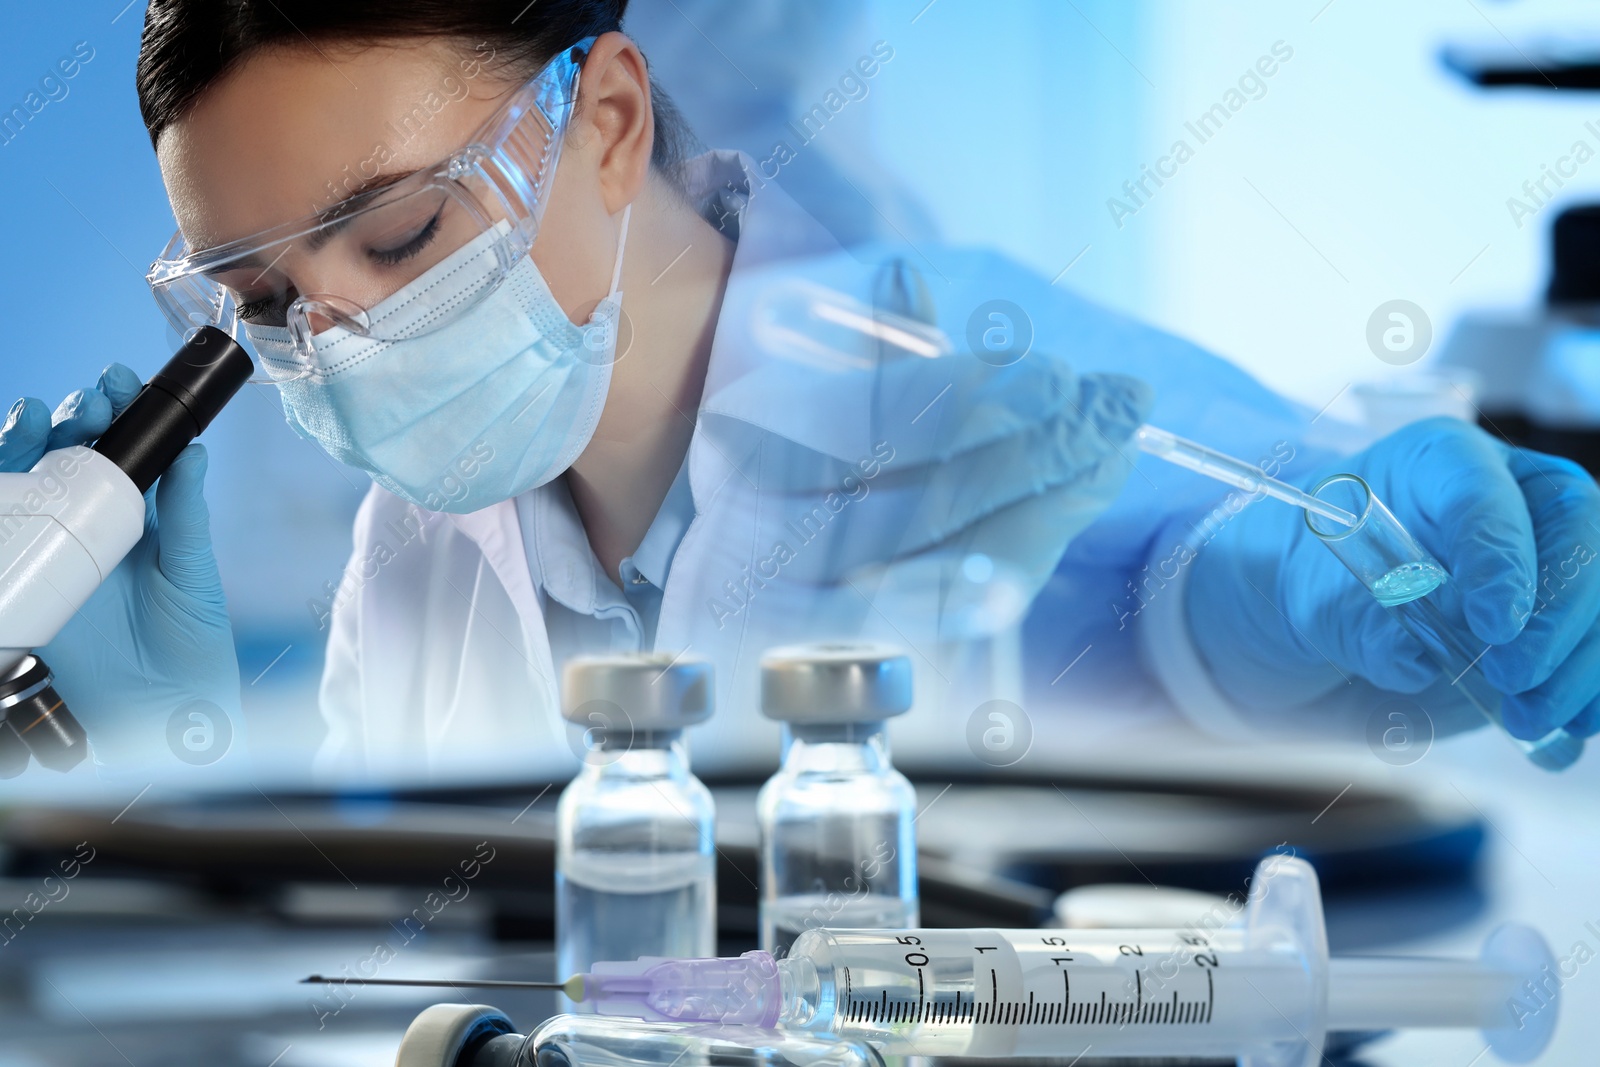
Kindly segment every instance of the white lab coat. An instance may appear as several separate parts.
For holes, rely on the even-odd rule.
[[[843,250],[745,157],[715,152],[697,162],[696,195],[741,212],[739,241],[688,462],[696,513],[673,558],[661,602],[655,648],[712,657],[718,667],[718,723],[697,732],[696,761],[725,741],[772,743],[771,734],[754,733],[756,663],[765,647],[797,639],[859,635],[914,644],[923,701],[941,706],[903,734],[911,741],[937,737],[956,744],[977,696],[948,682],[971,674],[945,642],[917,636],[922,607],[863,596],[858,586],[818,591],[816,567],[879,534],[876,524],[897,520],[888,500],[841,509],[834,546],[811,554],[790,585],[778,581],[751,596],[748,576],[770,545],[773,500],[792,500],[794,486],[819,493],[873,454],[882,398],[839,387],[837,372],[771,357],[751,336],[758,293],[787,268],[870,305],[887,263],[898,257],[925,280],[942,329],[961,347],[976,307],[1000,297],[1023,307],[1034,329],[1036,358],[1063,357],[1076,371],[1117,371],[1149,381],[1158,396],[1149,421],[1249,458],[1290,454],[1289,473],[1309,469],[1305,415],[1232,366],[1188,344],[1080,300],[997,254],[939,248]],[[423,512],[374,486],[356,516],[352,558],[334,605],[321,699],[330,732],[319,761],[324,770],[382,778],[556,774],[573,764],[542,605],[545,587],[588,560],[545,558],[539,530],[525,531],[513,500],[465,516]],[[1019,638],[1030,710],[1070,703],[1073,695],[1127,715],[1177,702],[1221,730],[1231,725],[1190,648],[1153,656],[1147,631],[1184,645],[1181,577],[1153,585],[1149,569],[1224,492],[1199,477],[1142,461],[1113,506],[1074,541],[1026,619]],[[572,522],[569,499],[545,486],[526,512],[539,522]],[[794,484],[777,493],[750,488],[780,467]]]

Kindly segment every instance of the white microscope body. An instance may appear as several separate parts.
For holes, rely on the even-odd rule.
[[[22,773],[31,757],[50,769],[67,770],[83,760],[88,750],[87,737],[54,689],[50,671],[33,651],[50,643],[140,539],[145,530],[146,493],[177,456],[200,433],[252,375],[251,358],[227,334],[210,326],[194,331],[176,355],[151,379],[92,447],[74,446],[48,452],[26,473],[0,473],[0,778]]]
[[[146,511],[144,498],[129,476],[110,460],[84,445],[49,452],[27,473],[0,473],[0,675],[8,674],[34,650],[50,643],[142,536]]]

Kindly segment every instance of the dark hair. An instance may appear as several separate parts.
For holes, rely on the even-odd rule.
[[[241,61],[260,49],[339,41],[368,42],[439,36],[489,44],[497,63],[513,77],[530,77],[560,50],[586,38],[619,29],[629,0],[403,0],[149,0],[135,77],[141,112],[153,145],[166,128],[182,117],[206,89]],[[674,103],[651,79],[655,131],[652,156],[653,167],[679,186],[683,163],[699,145]]]

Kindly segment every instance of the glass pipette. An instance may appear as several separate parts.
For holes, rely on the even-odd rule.
[[[1267,476],[1256,466],[1145,423],[1135,433],[1138,446],[1144,452],[1251,493],[1260,493],[1315,513],[1345,526],[1355,526],[1356,516],[1289,484]]]
[[[805,1031],[870,1043],[886,1055],[985,1057],[1215,1057],[1299,1067],[1318,1065],[1326,1033],[1410,1028],[1477,1028],[1502,1060],[1525,1063],[1545,1048],[1556,1026],[1560,982],[1547,944],[1530,928],[1508,924],[1491,935],[1477,960],[1364,957],[1329,958],[1318,881],[1309,863],[1275,855],[1258,864],[1246,907],[1225,904],[1185,929],[997,929],[807,930],[781,961],[762,951],[721,959],[662,959],[600,963],[561,986],[571,998],[602,1014],[669,1022],[731,1024]]]

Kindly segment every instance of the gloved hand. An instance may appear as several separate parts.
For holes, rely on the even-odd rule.
[[[1070,542],[1110,506],[1131,473],[1137,449],[1130,440],[1151,406],[1152,391],[1137,379],[1115,374],[1076,374],[1064,360],[1034,352],[1017,364],[996,368],[959,355],[944,361],[902,361],[881,370],[879,383],[885,414],[878,420],[884,440],[894,443],[895,456],[873,488],[885,498],[876,523],[854,532],[850,546],[859,559],[875,561],[885,589],[910,602],[928,605],[900,623],[908,634],[935,623],[942,639],[976,637],[1018,621],[1056,569]],[[940,398],[912,425],[911,421],[936,394]]]
[[[1056,569],[1071,540],[1109,507],[1133,469],[1131,437],[1152,402],[1144,383],[1119,374],[1078,374],[1057,356],[1035,352],[1008,366],[994,366],[962,353],[935,359],[900,357],[825,376],[773,359],[707,398],[702,413],[713,459],[746,456],[738,472],[706,478],[723,486],[701,505],[708,525],[756,523],[757,559],[718,561],[701,580],[712,591],[708,619],[719,636],[734,624],[761,628],[752,645],[884,629],[893,639],[914,644],[989,636],[1017,622]],[[755,406],[771,421],[770,395],[790,396],[793,424],[752,444],[741,412]],[[824,457],[811,441],[828,442],[839,454]]]
[[[1072,541],[1109,508],[1133,471],[1131,436],[1152,404],[1148,386],[1120,373],[1075,373],[1072,354],[1110,345],[1092,317],[1053,313],[1053,297],[1039,299],[1038,345],[1013,332],[1000,349],[971,341],[969,321],[1005,278],[1019,279],[1019,269],[989,258],[946,271],[949,291],[891,252],[868,287],[860,263],[882,252],[857,250],[813,260],[785,260],[740,274],[727,287],[718,328],[718,349],[740,356],[712,362],[689,457],[697,513],[668,579],[692,597],[664,596],[656,645],[716,657],[728,699],[753,699],[760,650],[788,643],[839,639],[884,641],[909,650],[918,674],[919,707],[943,727],[963,723],[982,702],[1016,696],[1015,628],[1056,573]],[[1013,304],[1013,323],[1024,327],[1029,315]]]
[[[1306,489],[1336,470],[1357,474],[1459,582],[1471,635],[1488,648],[1477,666],[1505,698],[1500,712],[1515,737],[1534,739],[1559,726],[1580,737],[1600,730],[1600,566],[1590,566],[1600,554],[1600,493],[1590,475],[1570,461],[1507,446],[1467,423],[1440,417],[1408,426],[1300,484]],[[1260,500],[1229,521],[1193,561],[1186,606],[1189,632],[1222,692],[1243,710],[1268,714],[1305,707],[1355,710],[1374,706],[1372,688],[1416,696],[1440,734],[1484,724],[1483,719],[1439,673],[1421,647],[1307,528],[1300,509]]]
[[[227,609],[210,540],[208,510],[202,494],[207,455],[200,444],[190,444],[146,496],[146,528],[141,540],[57,637],[39,653],[54,672],[57,691],[86,730],[98,763],[115,768],[136,768],[154,774],[212,763],[224,753],[206,750],[205,744],[242,746],[239,672]],[[141,381],[131,369],[116,363],[107,367],[94,388],[69,394],[52,416],[39,399],[18,400],[0,430],[0,472],[29,471],[46,452],[95,440],[141,389]],[[169,723],[177,714],[181,726],[169,732]]]

